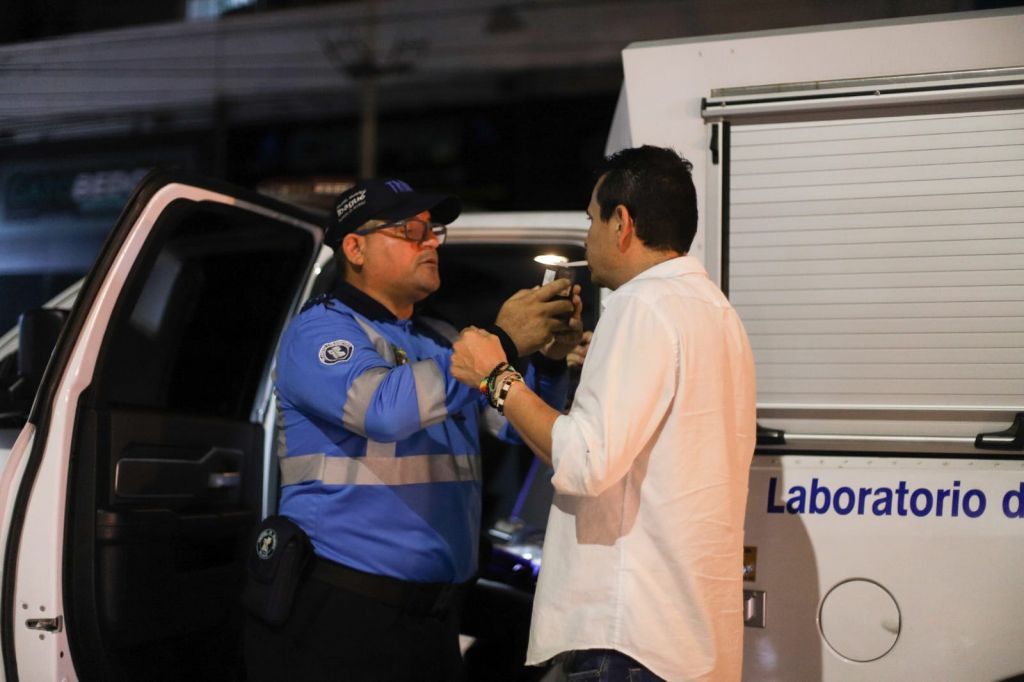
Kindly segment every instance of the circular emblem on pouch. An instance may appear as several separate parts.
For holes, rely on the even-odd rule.
[[[268,528],[262,531],[257,538],[256,547],[257,556],[263,560],[269,559],[273,554],[276,548],[277,540],[277,535],[275,530]]]
[[[326,365],[331,365],[349,360],[352,355],[354,348],[352,344],[346,340],[337,340],[324,344],[319,351],[319,358],[320,362]]]

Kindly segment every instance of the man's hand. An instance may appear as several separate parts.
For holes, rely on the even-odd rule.
[[[453,347],[454,351],[451,361],[451,371],[453,376],[461,382],[476,389],[497,365],[507,360],[498,337],[483,330],[471,326],[463,329]]]
[[[542,350],[543,355],[553,360],[562,360],[581,343],[583,332],[581,316],[582,312],[581,287],[574,284],[572,291],[572,301],[574,308],[572,316],[568,319],[568,330],[554,332],[552,340],[545,345]]]
[[[568,321],[576,308],[568,298],[557,298],[560,294],[564,294],[570,286],[569,280],[563,278],[533,289],[520,290],[502,304],[495,323],[512,339],[521,357],[528,355],[542,348],[551,341],[553,334],[572,331]]]
[[[589,346],[593,333],[592,331],[584,331],[578,345],[570,351],[566,357],[567,363],[570,369],[581,368],[585,360]]]

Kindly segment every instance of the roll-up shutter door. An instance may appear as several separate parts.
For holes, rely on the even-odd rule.
[[[1024,110],[999,111],[850,120],[733,126],[730,143],[728,282],[729,296],[743,318],[755,350],[760,408],[802,409],[880,409],[887,408],[1024,410]]]

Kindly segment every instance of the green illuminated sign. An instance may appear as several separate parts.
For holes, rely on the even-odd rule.
[[[4,201],[7,218],[33,218],[49,214],[70,212],[80,214],[117,214],[126,203],[135,187],[149,169],[136,168],[129,170],[122,169],[79,171],[34,171],[16,172],[9,177],[4,188]]]

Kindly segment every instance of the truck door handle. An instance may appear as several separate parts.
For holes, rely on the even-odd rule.
[[[216,489],[230,488],[239,487],[241,483],[241,472],[233,471],[231,472],[226,472],[210,473],[208,480],[208,487]]]
[[[175,458],[134,457],[122,457],[116,464],[114,491],[118,496],[130,498],[185,498],[199,496],[205,491],[241,488],[241,469],[245,454],[241,449],[213,446],[198,460]]]
[[[980,433],[976,436],[975,447],[979,449],[1024,451],[1024,412],[1017,412],[1013,422],[1007,430],[999,432]]]
[[[785,430],[764,427],[757,423],[756,426],[756,445],[786,445]]]

